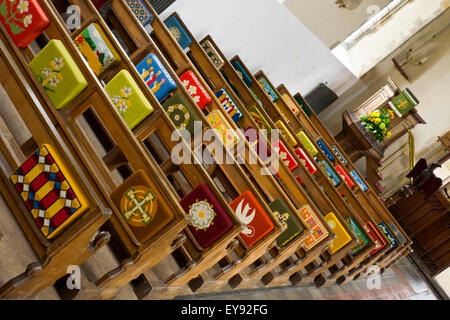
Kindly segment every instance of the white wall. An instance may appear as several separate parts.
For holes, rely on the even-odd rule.
[[[364,0],[357,9],[349,10],[340,8],[336,5],[334,0],[286,0],[285,4],[293,14],[297,16],[326,46],[330,48],[337,42],[341,42],[352,33],[358,29],[361,25],[367,21],[369,17],[387,5],[392,0]],[[326,25],[323,24],[326,20]]]
[[[442,13],[447,8],[443,5],[446,0],[415,0],[404,5],[400,8],[385,22],[377,29],[367,34],[348,50],[341,45],[335,48],[333,52],[346,66],[350,70],[358,77],[360,77],[370,70],[416,33]]]
[[[255,73],[260,69],[264,70],[274,85],[285,84],[290,91],[306,94],[321,82],[328,82],[329,86],[339,94],[348,88],[356,79],[331,53],[328,48],[307,29],[288,9],[276,0],[178,0],[160,16],[164,19],[176,10],[198,41],[206,35],[210,34],[227,57],[232,58],[236,53],[240,56],[249,68],[251,72]]]

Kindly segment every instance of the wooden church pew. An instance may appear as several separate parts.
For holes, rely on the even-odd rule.
[[[301,109],[297,117],[304,123],[310,123],[311,128],[317,128],[320,132],[317,133],[318,138],[321,134],[327,142],[335,147],[345,162],[340,164],[346,164],[347,169],[350,171],[355,171],[360,178],[365,179],[358,171],[352,162],[348,160],[348,158],[339,145],[334,139],[318,118],[317,116],[300,94],[296,94],[294,100],[283,84],[279,88],[281,93],[287,94],[291,101],[295,103],[297,107]],[[404,246],[411,243],[410,239],[392,215],[386,208],[380,199],[376,195],[373,190],[367,182],[363,180],[368,189],[364,192],[358,188],[355,189],[357,198],[361,201],[373,217],[379,219],[377,223],[383,222],[388,225],[391,232],[392,232],[391,224],[398,230],[406,241],[402,245],[395,249],[395,251],[399,250]],[[307,115],[304,110],[306,110],[311,114]],[[394,234],[394,237],[399,240],[398,236]],[[336,151],[333,150],[338,159]]]
[[[119,2],[119,4],[120,4],[120,3]]]
[[[142,145],[132,134],[115,109],[93,73],[85,63],[72,41],[64,26],[60,21],[57,13],[53,11],[52,4],[44,7],[48,15],[52,20],[52,24],[45,33],[50,38],[60,38],[71,52],[78,65],[82,70],[83,74],[89,78],[90,85],[88,90],[90,95],[82,93],[84,100],[79,97],[67,108],[57,112],[54,108],[48,108],[47,112],[55,118],[60,125],[60,130],[67,132],[72,144],[79,154],[83,156],[91,175],[94,176],[99,186],[103,188],[102,194],[110,194],[117,186],[110,176],[110,171],[107,164],[99,158],[79,126],[77,120],[89,107],[93,109],[104,127],[117,147],[122,150],[129,167],[135,170],[143,170],[148,174],[153,177],[152,181],[159,183],[161,191],[166,192],[166,197],[173,209],[172,211],[175,215],[175,219],[170,223],[150,242],[145,245],[145,250],[134,242],[130,235],[124,228],[118,216],[113,216],[111,222],[128,252],[127,255],[137,261],[143,256],[151,257],[152,263],[156,264],[174,250],[180,243],[179,233],[186,225],[182,209],[178,203],[178,199],[169,183],[157,178],[164,175],[150,158]],[[26,55],[31,53],[26,51],[21,57],[22,64],[26,66],[30,58]],[[158,104],[157,100],[148,92],[147,97],[154,107]],[[157,117],[160,113],[156,111],[153,115]],[[129,269],[130,263],[123,266]]]
[[[206,39],[210,41],[210,42],[214,44],[214,43],[210,36],[207,37],[203,40],[207,40]],[[218,52],[222,55],[219,48],[216,47],[218,46],[215,46]],[[227,60],[225,58],[223,59],[225,62],[225,67],[227,64]],[[252,96],[253,100],[255,98],[251,95],[249,96]],[[236,87],[235,83],[234,84]],[[256,105],[256,100],[255,103]],[[222,68],[224,68],[223,66]]]
[[[209,39],[210,40],[213,40],[211,39],[210,38],[209,36]],[[216,49],[219,51],[220,51],[220,49]],[[226,65],[226,62],[225,63]]]
[[[67,268],[71,265],[79,266],[110,240],[110,235],[105,232],[99,232],[100,227],[111,217],[111,210],[103,204],[94,191],[94,187],[83,172],[56,129],[42,110],[42,99],[34,95],[30,86],[31,81],[26,75],[21,73],[20,67],[7,49],[7,40],[2,31],[0,37],[0,69],[4,77],[0,82],[12,103],[16,107],[24,126],[28,129],[32,136],[31,147],[27,145],[20,145],[1,118],[1,135],[0,150],[7,163],[8,172],[1,171],[1,193],[22,229],[36,254],[37,261],[31,264],[24,273],[9,281],[0,287],[0,296],[4,298],[20,298],[34,296],[43,289],[54,284],[57,280],[67,274]],[[8,176],[42,145],[49,145],[61,160],[64,172],[69,173],[73,182],[82,192],[88,207],[87,211],[67,226],[60,234],[53,239],[47,239],[37,228],[22,200],[14,189]],[[73,252],[80,253],[74,256]]]
[[[113,7],[117,10],[119,10],[118,8],[118,6],[119,8],[121,3],[117,2],[114,4],[117,6]],[[162,33],[164,37],[164,28],[160,28],[163,30],[160,30],[159,34],[160,38]],[[158,19],[154,19],[154,23],[156,20],[156,22],[160,21]],[[166,38],[167,36],[167,30],[166,32]],[[171,39],[171,36],[169,36],[169,39]],[[156,30],[157,27],[153,28]],[[178,54],[179,52],[181,50],[178,50]],[[154,34],[157,34],[155,31]],[[199,79],[201,79],[200,77]],[[257,169],[259,169],[258,167]],[[172,40],[173,42],[173,39]]]
[[[355,188],[353,190],[357,196],[359,200],[361,200],[364,206],[369,211],[371,216],[377,219],[376,223],[384,222],[387,224],[393,223],[398,225],[395,220],[390,214],[384,214],[384,219],[380,214],[377,207],[370,201],[364,192],[355,184]],[[296,100],[295,101],[284,85],[280,85],[278,88],[279,93],[283,95],[287,95],[287,98],[299,109],[299,113],[297,114],[298,120],[302,120],[302,124],[306,124],[307,127],[309,127],[314,139],[316,140],[320,138],[324,141],[329,142],[330,144],[334,142],[334,138],[331,142],[328,138],[323,139],[317,131],[316,126],[312,124],[308,117],[303,110]],[[352,170],[357,170],[352,163],[347,161],[347,166]],[[353,268],[354,264],[347,267],[346,269],[341,271],[343,273]],[[335,157],[335,161],[333,165],[344,164],[337,161],[337,157]],[[289,109],[288,111],[291,117],[295,116]],[[321,124],[320,127],[322,130],[326,130]],[[385,211],[381,211],[381,214],[386,213],[386,209]],[[337,273],[333,276],[337,276],[342,273]],[[335,147],[340,148],[336,142]],[[330,137],[329,133],[327,131],[327,137]],[[345,153],[341,153],[342,157]],[[308,104],[304,101],[305,105]],[[327,148],[331,150],[329,146]],[[345,157],[343,161],[346,161]],[[399,248],[394,249],[398,250]],[[348,176],[348,170],[347,173]]]
[[[142,52],[141,53],[142,55]]]
[[[260,92],[259,88],[257,86],[253,85],[253,91],[256,92]],[[261,101],[265,99],[265,98],[261,92],[260,94],[260,99]],[[270,101],[267,100],[269,99],[265,100],[266,105],[270,105]],[[244,69],[245,67],[245,65],[243,65],[242,61],[239,61],[241,65],[242,65]],[[275,112],[273,112],[274,116],[277,116]],[[248,70],[247,68],[247,73],[249,73]],[[231,74],[232,72],[230,71],[229,73]],[[233,61],[237,61],[239,60],[235,60]],[[279,114],[278,117],[280,117]]]
[[[223,77],[216,68],[199,43],[197,42],[181,19],[178,14],[174,13],[167,19],[175,17],[192,40],[189,50],[188,55],[199,71],[205,79],[209,79],[209,84],[211,88],[215,88],[215,91],[224,87],[228,93],[237,105],[244,115],[243,119],[237,124],[244,130],[250,126],[255,128],[257,126],[252,119],[247,110],[240,100],[235,94]],[[258,256],[252,253],[252,260],[248,259],[245,262],[240,260],[239,266],[239,270],[253,262]],[[220,278],[231,279],[236,273],[236,271],[231,273],[229,267],[227,270],[228,275],[223,274]],[[260,176],[255,182],[257,183],[263,178],[268,178],[265,176]],[[279,197],[272,192],[272,199]],[[267,245],[266,250],[267,252]]]

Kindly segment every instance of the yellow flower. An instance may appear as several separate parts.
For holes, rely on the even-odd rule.
[[[388,132],[386,136],[386,138],[387,138],[391,137],[392,133],[390,132]]]
[[[371,115],[373,117],[379,117],[380,115],[380,113],[378,112],[372,112]]]
[[[383,122],[379,127],[381,128],[379,129],[383,129],[382,130],[386,128],[386,126]]]
[[[375,124],[377,124],[381,123],[381,119],[380,118],[376,118],[378,119],[375,119],[374,123],[375,121]]]

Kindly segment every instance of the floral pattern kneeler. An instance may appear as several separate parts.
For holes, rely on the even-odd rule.
[[[225,211],[220,205],[214,194],[206,184],[201,184],[179,202],[187,215],[188,223],[188,228],[190,232],[199,246],[204,249],[210,246],[231,228],[233,224]]]
[[[51,40],[34,58],[29,65],[33,73],[36,77],[44,90],[56,109],[62,109],[80,94],[87,86],[87,82],[77,65],[68,51],[60,40]]]
[[[140,88],[134,80],[130,73],[126,70],[122,70],[105,86],[105,90],[111,98],[114,105],[126,122],[130,129],[133,129],[149,115],[153,112],[154,109],[144,95]]]
[[[0,20],[16,45],[20,48],[25,48],[32,42],[50,25],[50,21],[39,4],[37,0],[0,0]]]

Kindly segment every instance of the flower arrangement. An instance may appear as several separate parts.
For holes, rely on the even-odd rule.
[[[369,133],[372,133],[377,141],[382,142],[385,138],[389,138],[392,133],[388,131],[389,126],[390,128],[391,121],[395,116],[391,110],[385,109],[381,109],[380,111],[376,110],[369,114],[360,118],[361,120],[361,125],[363,125]]]

